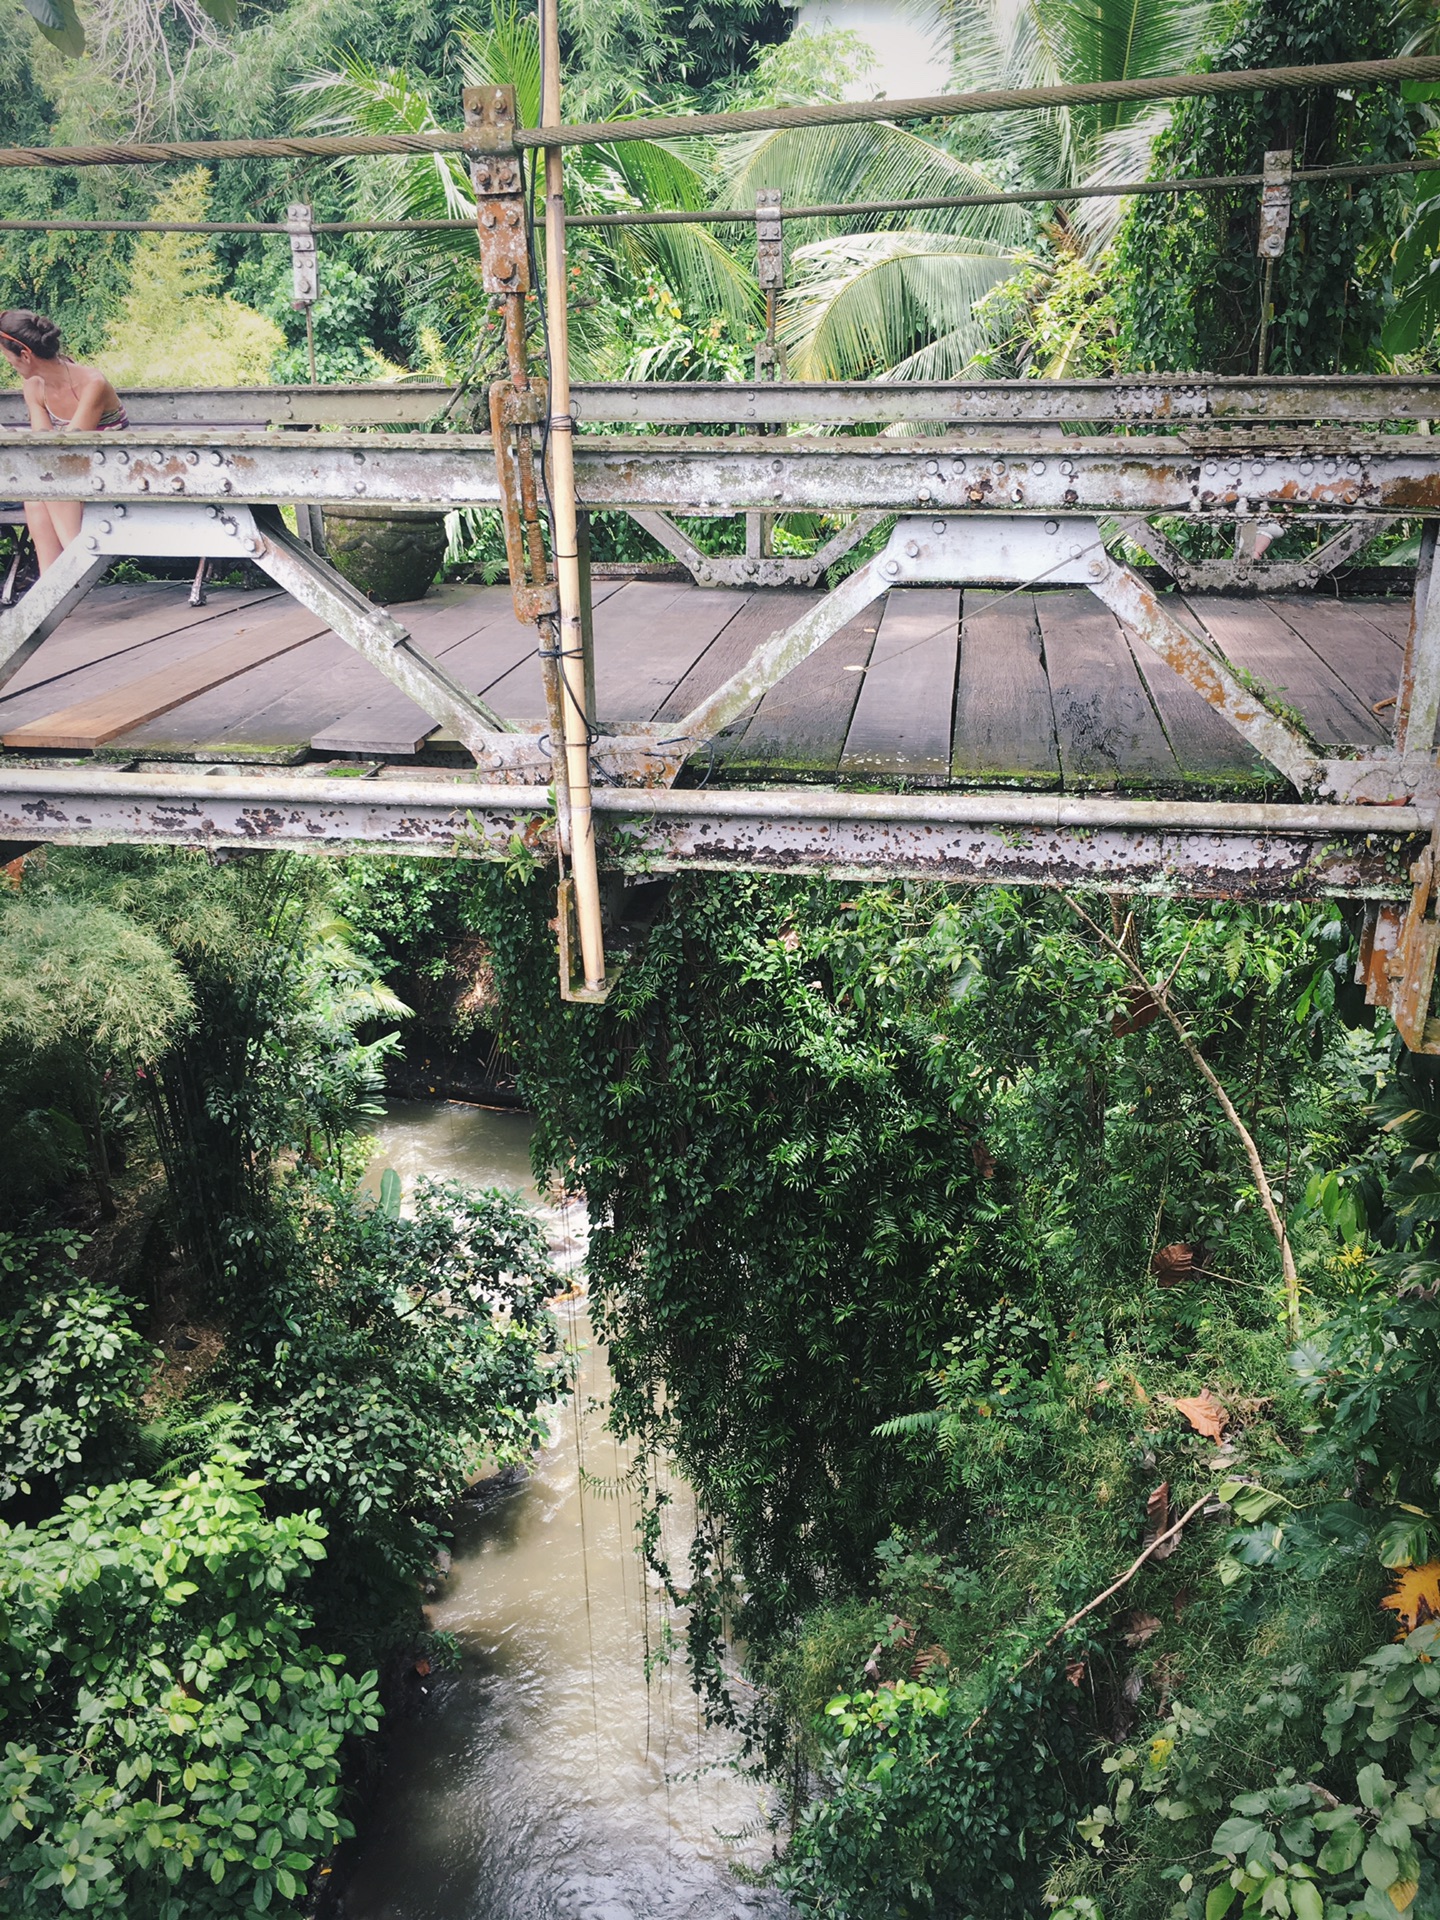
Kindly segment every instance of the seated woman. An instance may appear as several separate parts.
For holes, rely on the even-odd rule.
[[[113,385],[97,370],[80,366],[61,352],[61,333],[52,321],[29,310],[10,310],[0,314],[0,353],[21,379],[32,429],[40,431],[96,431],[127,428],[126,411]],[[42,574],[79,534],[83,503],[62,501],[23,503]]]

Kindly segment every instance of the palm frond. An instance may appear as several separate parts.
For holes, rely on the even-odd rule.
[[[798,250],[792,258],[798,281],[786,296],[780,326],[795,377],[811,380],[864,378],[889,369],[892,377],[952,378],[983,343],[984,329],[973,313],[977,301],[996,284],[1014,274],[1018,255],[969,236],[889,230],[833,237]]]
[[[792,205],[840,204],[993,193],[999,184],[993,174],[912,131],[885,123],[866,125],[788,129],[759,135],[734,147],[718,198],[723,205],[752,206],[758,188],[779,188]],[[941,232],[964,233],[1000,245],[1023,245],[1032,225],[1024,210],[1011,207],[931,210],[893,216],[895,220]]]

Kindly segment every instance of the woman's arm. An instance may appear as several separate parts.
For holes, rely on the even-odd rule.
[[[45,388],[43,378],[37,375],[22,381],[22,392],[29,411],[31,428],[38,431],[47,432],[52,430],[52,424],[45,400]]]

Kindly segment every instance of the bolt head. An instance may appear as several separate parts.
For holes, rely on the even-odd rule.
[[[1046,470],[1046,464],[1043,460],[1034,462],[1031,469],[1033,475],[1039,476],[1044,474]]]
[[[357,495],[363,495],[366,490],[366,482],[357,480],[353,485],[353,492]]]
[[[918,557],[920,552],[920,546],[915,540],[905,542],[904,551],[907,556],[913,559]]]
[[[929,501],[932,497],[932,490],[927,486],[921,485],[917,492],[917,498],[921,503]]]
[[[108,535],[113,531],[113,522],[108,518],[99,521],[101,532]]]
[[[943,536],[946,530],[946,523],[942,520],[935,520],[932,524],[932,532],[937,536]]]
[[[224,464],[224,459],[222,454],[217,450],[212,450],[210,457],[212,464],[218,467]]]
[[[105,487],[105,482],[102,476],[96,475],[92,480],[92,489],[97,492],[103,491]]]
[[[882,571],[887,575],[892,576],[898,574],[900,569],[898,560],[890,559],[883,563]]]
[[[174,476],[170,482],[170,490],[177,493],[183,493],[185,486],[184,480],[179,476]]]
[[[1104,563],[1097,559],[1090,562],[1088,568],[1089,575],[1093,578],[1098,579],[1103,576],[1105,570]]]
[[[1044,530],[1046,534],[1052,536],[1058,533],[1059,529],[1059,525],[1058,521],[1052,520],[1047,520],[1044,524]]]
[[[938,476],[940,470],[938,461],[931,460],[926,464],[926,473],[933,476]]]
[[[93,552],[98,550],[99,543],[97,538],[93,535],[87,537],[85,543],[87,550]]]

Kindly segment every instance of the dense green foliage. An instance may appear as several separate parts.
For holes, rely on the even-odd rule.
[[[1285,1209],[1305,1291],[1307,1344],[1289,1361],[1278,1263],[1236,1135],[1127,971],[1060,901],[770,880],[681,877],[604,1011],[558,1018],[547,987],[544,886],[481,875],[472,914],[492,943],[506,1027],[540,1111],[542,1160],[588,1190],[593,1220],[591,1289],[617,1378],[616,1416],[647,1450],[669,1447],[698,1491],[703,1515],[689,1570],[664,1569],[689,1602],[695,1680],[727,1711],[724,1645],[738,1632],[762,1701],[742,1719],[793,1796],[796,1822],[780,1876],[800,1912],[867,1920],[922,1913],[1148,1920],[1222,1912],[1432,1912],[1434,1835],[1425,1639],[1383,1652],[1385,1569],[1424,1562],[1433,1536],[1433,1307],[1423,1269],[1434,1111],[1383,1134],[1370,1103],[1410,1113],[1425,1091],[1352,993],[1350,934],[1337,911],[1117,904],[1112,932],[1152,980],[1161,977],[1251,1130]],[[1071,1630],[1063,1624],[1115,1582],[1146,1538],[1209,1498],[1212,1512]]]
[[[33,858],[0,914],[0,1125],[28,1151],[10,1164],[0,1251],[0,1861],[10,1911],[47,1916],[81,1908],[166,1920],[203,1913],[304,1912],[346,1821],[355,1743],[377,1727],[376,1661],[422,1637],[417,1598],[459,1493],[485,1465],[525,1461],[544,1432],[541,1409],[556,1387],[555,1329],[542,1303],[553,1283],[543,1234],[512,1195],[422,1185],[407,1203],[392,1172],[378,1200],[357,1187],[366,1151],[355,1127],[379,1109],[380,1068],[406,1010],[349,940],[332,868],[265,856],[232,860],[117,850]],[[95,1242],[62,1221],[95,1223]],[[197,1331],[172,1345],[175,1319]]]
[[[1136,202],[1117,250],[1116,269],[1125,289],[1121,353],[1137,368],[1201,369],[1223,374],[1255,371],[1265,267],[1255,254],[1259,211],[1253,190]],[[1334,373],[1371,365],[1385,317],[1390,264],[1384,236],[1398,232],[1412,187],[1365,180],[1342,186],[1319,183],[1298,189],[1287,250],[1275,264],[1267,370],[1276,373]],[[1191,177],[1259,172],[1267,150],[1291,149],[1298,167],[1409,159],[1422,123],[1419,109],[1393,88],[1347,93],[1326,92],[1181,102],[1154,149],[1155,174]],[[1405,19],[1360,0],[1252,0],[1209,65],[1220,70],[1390,57],[1401,51],[1408,33]]]

